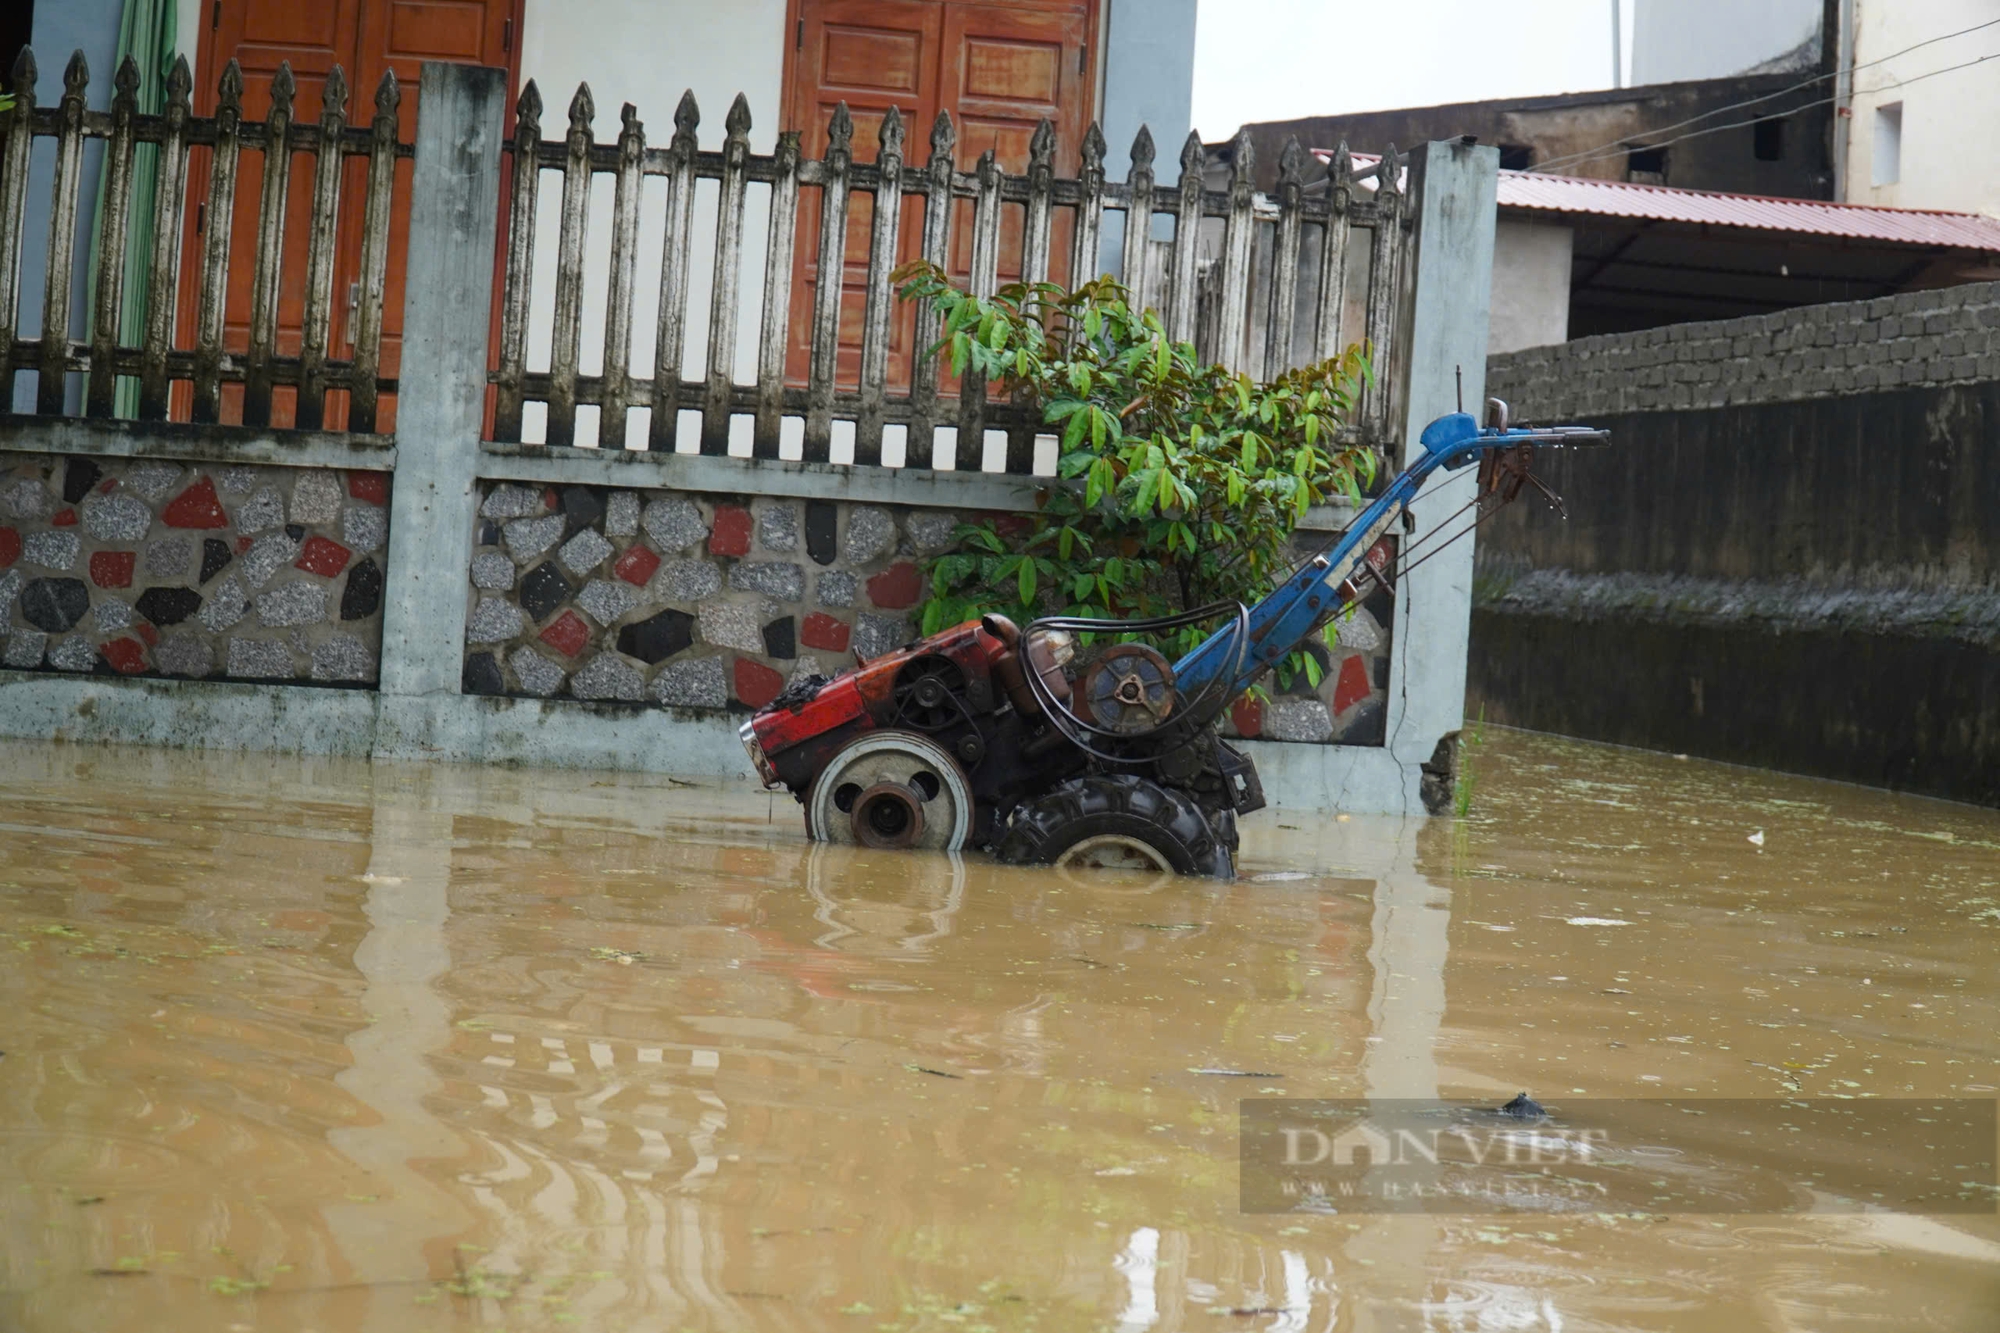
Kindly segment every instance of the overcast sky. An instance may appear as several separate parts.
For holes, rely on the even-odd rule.
[[[1209,142],[1225,138],[1245,122],[1612,87],[1610,0],[1199,0],[1193,103],[1194,125]],[[1629,48],[1632,3],[1625,0],[1624,35]]]

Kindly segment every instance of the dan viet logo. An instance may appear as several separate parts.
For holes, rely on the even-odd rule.
[[[1888,1211],[1995,1215],[2000,1209],[2000,1173],[1996,1173],[1996,1104],[1993,1100],[1785,1099],[1671,1099],[1589,1100],[1541,1107],[1524,1095],[1502,1107],[1435,1101],[1253,1099],[1241,1103],[1241,1205],[1251,1213],[1459,1212],[1464,1213],[1755,1213]]]

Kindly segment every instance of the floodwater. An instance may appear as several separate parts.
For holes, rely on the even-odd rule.
[[[1963,1330],[2000,1328],[2000,1220],[1987,1216],[1761,1215],[1249,1216],[1237,1207],[1236,1104],[1245,1097],[1444,1097],[1490,1106],[1525,1088],[1554,1109],[1579,1097],[1993,1097],[2000,1076],[2000,813],[1498,730],[1477,747],[1471,816],[1426,822],[1255,815],[1235,885],[1006,870],[977,859],[808,847],[789,801],[719,795],[652,778],[30,745],[0,745],[9,799],[0,826],[0,1329],[19,1330],[827,1329],[863,1333],[924,1329]]]

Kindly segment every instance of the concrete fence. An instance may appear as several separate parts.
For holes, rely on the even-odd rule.
[[[662,449],[540,445],[485,437],[492,385],[554,389],[554,382],[489,374],[489,339],[504,178],[523,165],[568,172],[572,158],[516,127],[510,168],[503,73],[459,65],[425,65],[409,182],[410,218],[393,435],[49,412],[0,416],[0,734],[623,768],[747,781],[734,723],[804,669],[830,670],[910,638],[923,558],[945,548],[961,519],[1029,511],[1046,480],[1012,471],[896,466],[772,457],[762,448],[717,452],[706,428]],[[1413,812],[1461,720],[1470,544],[1415,571],[1344,630],[1323,679],[1236,714],[1279,805]],[[1468,396],[1478,394],[1485,310],[1463,299],[1487,291],[1493,154],[1457,144],[1418,148],[1409,163],[1407,234],[1387,323],[1392,463],[1412,447],[1407,426],[1452,408],[1461,367]],[[1417,527],[1462,505],[1467,478],[1449,478],[1416,506]],[[271,376],[281,390],[308,380],[302,360]],[[219,383],[250,366],[225,346]],[[70,345],[67,365],[88,375],[88,348]],[[1347,520],[1332,509],[1311,519],[1322,534]],[[593,146],[614,174],[630,154]],[[727,171],[727,150],[702,162]]]

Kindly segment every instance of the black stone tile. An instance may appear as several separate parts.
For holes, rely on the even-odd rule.
[[[762,630],[767,655],[774,658],[791,659],[796,658],[796,633],[794,617],[787,616],[765,625]]]
[[[1362,605],[1366,612],[1373,616],[1379,626],[1387,628],[1392,624],[1394,613],[1394,596],[1387,589],[1377,586],[1373,592],[1363,599]]]
[[[619,652],[650,664],[656,664],[690,646],[693,641],[694,618],[686,612],[669,609],[644,621],[625,626],[618,632],[617,647]]]
[[[96,486],[102,478],[102,468],[94,461],[88,458],[72,457],[66,460],[62,492],[65,503],[73,505],[83,500]]]
[[[180,623],[196,612],[202,604],[202,597],[190,588],[154,587],[148,589],[138,597],[134,605],[139,614],[155,625],[163,627]]]
[[[523,578],[519,586],[519,602],[535,622],[543,621],[572,596],[574,589],[552,561],[545,561]]]
[[[478,537],[478,544],[484,546],[495,546],[501,543],[502,538],[501,525],[495,520],[484,520],[481,524]]]
[[[489,652],[477,652],[469,656],[464,663],[462,678],[462,689],[464,693],[482,695],[500,695],[505,693],[505,682],[503,673],[493,654]]]
[[[48,633],[63,633],[74,627],[89,610],[90,600],[88,587],[80,580],[72,578],[38,578],[28,583],[22,592],[20,600],[21,614],[33,627]]]
[[[384,585],[383,573],[373,557],[367,557],[349,570],[342,598],[340,613],[342,621],[362,620],[378,610]]]
[[[284,531],[293,542],[302,542],[306,534],[306,526],[296,523],[286,524]]]
[[[1372,658],[1371,667],[1371,676],[1373,687],[1377,689],[1387,689],[1389,685],[1390,669],[1390,657],[1386,654]]]
[[[228,542],[215,538],[206,538],[203,543],[203,555],[198,584],[204,585],[229,564],[233,558],[233,550]]]
[[[805,539],[808,553],[815,562],[823,566],[832,564],[837,556],[837,531],[838,509],[831,501],[808,501],[805,512]]]
[[[571,535],[598,522],[604,516],[605,508],[603,500],[595,488],[577,485],[564,488],[560,494],[561,508],[566,520],[566,535]]]
[[[1316,660],[1320,669],[1320,676],[1323,681],[1332,674],[1331,655],[1321,643],[1307,642],[1300,645],[1300,651]],[[1293,678],[1291,686],[1283,692],[1287,695],[1304,698],[1317,697],[1318,690],[1308,673],[1302,669]]]

